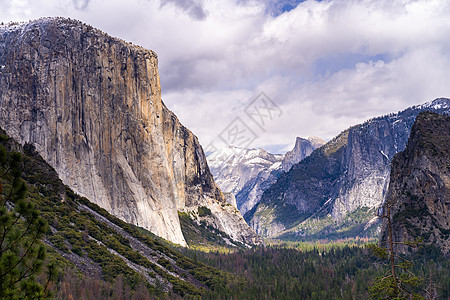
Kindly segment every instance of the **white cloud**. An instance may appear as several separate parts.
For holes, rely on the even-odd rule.
[[[283,118],[273,120],[255,142],[254,146],[292,144],[296,136],[316,135],[325,138],[330,138],[349,126],[374,116],[395,111],[442,96],[450,97],[450,86],[446,76],[450,65],[450,3],[446,0],[407,0],[401,1],[379,0],[342,1],[334,0],[318,2],[310,0],[302,2],[290,11],[280,14],[281,8],[287,5],[295,6],[296,1],[206,0],[160,1],[152,0],[89,0],[16,0],[7,2],[1,1],[0,19],[4,21],[59,15],[80,19],[111,34],[158,52],[164,101],[199,138],[205,144],[212,140],[235,116],[240,114],[251,99],[261,91],[266,92],[284,111]]]
[[[206,18],[207,15],[203,7],[202,3],[197,1],[191,0],[162,0],[161,2],[161,6],[167,5],[169,3],[173,4],[181,9],[185,12],[191,17],[198,20],[202,20]]]

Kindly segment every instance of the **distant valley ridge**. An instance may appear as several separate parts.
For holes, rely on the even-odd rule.
[[[438,98],[431,102],[411,107],[399,112],[371,119],[362,124],[353,126],[338,135],[300,162],[294,165],[287,173],[283,173],[271,187],[265,190],[260,202],[244,216],[251,226],[261,235],[286,239],[299,239],[336,238],[362,236],[377,236],[380,228],[374,213],[384,200],[389,186],[390,163],[395,154],[405,149],[415,117],[422,111],[431,111],[443,114],[450,112],[450,100],[446,98]]]

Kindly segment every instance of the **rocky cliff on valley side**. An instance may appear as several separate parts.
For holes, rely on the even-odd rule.
[[[86,197],[125,221],[141,226],[168,240],[183,245],[187,245],[181,230],[177,210],[197,214],[199,206],[207,206],[213,214],[204,219],[208,224],[226,233],[234,239],[247,244],[259,241],[257,236],[247,225],[237,209],[227,204],[223,195],[210,173],[203,150],[195,136],[179,122],[177,118],[162,102],[157,55],[153,52],[110,36],[81,22],[62,18],[46,18],[21,24],[0,26],[0,125],[8,134],[21,143],[32,143],[41,156],[56,170],[62,181],[79,194]]]
[[[450,116],[424,112],[418,116],[412,128],[411,135],[405,150],[395,155],[392,163],[389,190],[385,204],[392,204],[391,210],[393,239],[394,243],[403,242],[412,242],[419,238],[423,239],[422,245],[432,245],[439,248],[445,254],[450,255]],[[381,240],[386,242],[388,234],[387,222],[383,222]],[[402,253],[413,249],[409,247],[400,246]]]

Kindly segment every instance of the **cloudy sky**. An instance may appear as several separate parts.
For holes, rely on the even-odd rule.
[[[296,136],[318,136],[328,140],[348,127],[372,117],[401,110],[409,106],[426,102],[438,97],[450,97],[450,0],[350,0],[309,1],[269,0],[262,1],[236,0],[15,0],[10,1],[0,0],[0,21],[24,21],[44,16],[64,16],[78,19],[99,28],[112,35],[156,51],[158,55],[163,99],[167,106],[176,113],[182,122],[197,135],[204,146],[212,144],[219,146],[225,143],[247,143],[249,147],[262,147],[275,152],[282,152],[292,147]],[[230,132],[249,132],[245,139],[231,139]]]

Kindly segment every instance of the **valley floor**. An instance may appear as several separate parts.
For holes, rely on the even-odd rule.
[[[211,252],[207,253],[185,249],[181,252],[192,259],[233,274],[240,277],[241,281],[236,285],[228,285],[209,292],[204,297],[209,299],[370,299],[369,288],[377,277],[384,276],[388,266],[375,257],[367,247],[369,241],[359,240],[345,240],[345,241],[326,243],[282,243],[271,241],[269,246],[229,253]],[[424,248],[412,257],[414,264],[411,271],[422,279],[415,291],[427,298],[431,294],[436,295],[438,299],[450,299],[450,261],[433,248]]]

